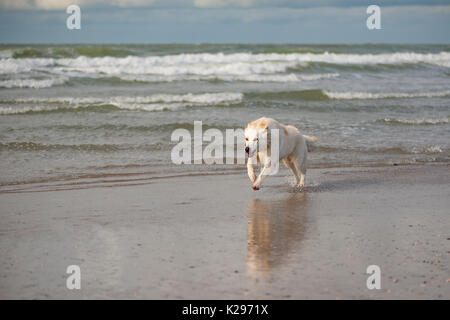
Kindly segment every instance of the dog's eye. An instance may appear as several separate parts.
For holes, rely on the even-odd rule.
[[[248,141],[248,138],[246,136],[245,140]]]

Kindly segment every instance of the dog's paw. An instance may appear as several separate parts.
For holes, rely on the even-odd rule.
[[[298,182],[291,182],[289,183],[291,187],[296,188],[298,184]]]
[[[254,186],[253,184],[252,189],[256,191],[260,189],[259,186],[255,185]]]

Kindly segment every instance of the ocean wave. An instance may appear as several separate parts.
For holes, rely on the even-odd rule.
[[[4,80],[0,81],[0,88],[33,88],[35,89],[52,87],[57,85],[61,85],[67,82],[69,78],[53,78],[49,79],[16,79]]]
[[[193,122],[169,122],[171,123],[166,123],[150,125],[138,125],[136,126],[124,124],[111,124],[111,123],[94,126],[84,125],[51,125],[42,127],[48,130],[55,130],[64,132],[71,131],[87,130],[92,131],[112,131],[116,132],[120,131],[143,132],[143,133],[152,132],[171,132],[174,130],[182,128],[184,129],[193,130],[195,126]],[[203,130],[212,129],[218,129],[224,131],[231,128],[230,126],[226,126],[222,124],[209,124],[203,123],[202,126]]]
[[[79,56],[98,57],[107,56],[118,57],[122,57],[134,54],[132,50],[118,46],[91,45],[87,46],[75,46],[72,45],[68,46],[40,46],[34,47],[26,46],[14,47],[0,51],[0,58],[45,58],[75,57]]]
[[[273,92],[259,92],[247,93],[246,96],[253,98],[284,100],[293,100],[291,101],[304,100],[318,101],[325,100],[342,100],[365,99],[372,99],[417,98],[428,98],[445,97],[450,96],[450,90],[444,91],[410,93],[381,93],[359,92],[337,92],[319,89],[312,89],[310,90],[277,91]]]
[[[6,104],[6,106],[0,106],[0,114],[4,115],[17,114],[23,114],[44,112],[65,111],[90,110],[92,111],[108,109],[152,111],[179,110],[178,109],[195,106],[224,105],[239,104],[243,98],[243,93],[221,92],[218,93],[189,94],[157,94],[149,96],[123,96],[99,98],[94,97],[74,98],[70,97],[42,98],[22,98],[11,101],[5,100],[0,101],[0,104]],[[14,107],[9,104],[15,104]],[[27,104],[35,104],[30,106]]]
[[[434,145],[436,146],[432,146],[423,148],[419,148],[415,147],[410,151],[414,154],[432,154],[443,153],[444,151],[440,146]]]
[[[448,67],[450,62],[450,52],[430,53],[427,54],[410,52],[378,54],[353,54],[331,53],[326,52],[321,54],[307,53],[296,53],[280,54],[274,53],[268,54],[234,53],[229,54],[219,53],[214,54],[208,53],[186,54],[159,56],[149,56],[141,57],[137,56],[117,57],[90,57],[82,56],[75,58],[62,58],[58,59],[52,58],[8,59],[11,63],[30,63],[30,61],[36,61],[39,65],[46,64],[53,64],[57,63],[63,66],[85,68],[99,68],[103,67],[108,71],[114,71],[114,66],[121,68],[125,66],[132,68],[142,66],[144,69],[154,67],[157,72],[159,67],[198,65],[198,66],[209,65],[220,67],[238,66],[251,68],[253,64],[264,68],[264,63],[270,63],[265,66],[269,69],[274,67],[279,70],[286,66],[294,65],[299,63],[320,62],[332,64],[394,64],[417,63],[427,63],[444,66]],[[141,73],[138,68],[137,73]],[[164,70],[164,75],[168,72]],[[107,69],[111,66],[111,70]]]
[[[200,76],[204,77],[213,76],[245,76],[259,74],[274,74],[286,72],[288,68],[292,68],[296,66],[297,62],[283,61],[260,61],[256,63],[251,61],[243,61],[215,62],[190,61],[189,59],[177,62],[166,59],[168,61],[154,61],[165,57],[149,57],[145,58],[139,57],[115,58],[90,58],[80,57],[76,59],[61,59],[58,61],[59,67],[55,67],[52,72],[80,72],[87,75],[95,74],[93,75],[101,74],[111,76],[146,75],[181,78],[182,81],[184,76]]]
[[[11,49],[3,49],[5,50],[0,50],[0,59],[4,59],[11,58],[13,57],[14,51]]]
[[[203,53],[156,56],[139,56],[113,57],[109,56],[99,57],[80,56],[75,58],[14,58],[0,59],[0,73],[7,74],[22,72],[27,72],[31,70],[46,71],[61,74],[76,72],[87,75],[91,74],[112,76],[129,75],[158,75],[166,77],[183,75],[214,76],[220,75],[229,76],[242,76],[260,74],[278,74],[300,66],[305,66],[311,63],[324,63],[338,65],[374,65],[381,64],[385,65],[412,64],[424,63],[449,68],[450,64],[450,52],[431,53],[427,54],[410,52],[378,54],[354,54],[332,53],[262,53],[258,54],[246,53]]]
[[[235,81],[250,82],[278,82],[282,83],[287,82],[313,81],[338,77],[339,73],[303,74],[298,74],[291,73],[287,74],[257,74],[227,75],[223,74],[219,75],[193,75],[185,74],[187,75],[168,76],[146,75],[121,75],[117,77],[124,81],[151,82],[161,82],[184,81],[220,81],[231,82]]]
[[[7,151],[23,151],[27,152],[34,151],[64,151],[87,152],[112,152],[116,151],[139,150],[151,151],[160,150],[165,147],[162,143],[158,143],[145,145],[115,144],[48,144],[26,141],[13,141],[15,142],[0,143],[0,151],[4,150]]]
[[[234,77],[230,79],[223,78],[221,79],[232,81],[237,81],[258,82],[289,82],[310,81],[314,81],[324,79],[328,79],[337,77],[340,75],[337,73],[309,74],[295,74],[292,73],[284,75],[250,75],[239,77]]]
[[[84,110],[90,109],[88,110],[92,111],[102,111],[110,109],[120,109],[116,107],[111,105],[103,105],[90,107],[88,106],[74,106],[42,105],[34,105],[32,106],[28,106],[12,107],[10,106],[0,107],[0,115],[10,115],[31,114],[38,113],[61,112],[70,112]]]
[[[39,70],[51,71],[51,69],[56,63],[57,59],[49,58],[36,58],[20,59],[8,58],[6,59],[0,59],[0,74],[9,74],[26,73],[34,70],[41,71]]]
[[[23,58],[40,58],[45,57],[52,58],[71,57],[75,58],[79,56],[98,57],[103,57],[107,56],[114,57],[122,57],[139,54],[144,55],[150,53],[164,53],[180,51],[190,52],[199,50],[198,46],[186,45],[172,45],[167,45],[77,45],[38,46],[13,46],[4,50],[0,50],[0,58],[4,57]],[[246,51],[249,50],[254,53],[262,53],[266,54],[275,53],[281,54],[302,53],[324,53],[326,50],[316,48],[292,46],[285,47],[273,46],[268,46],[247,48]],[[222,46],[220,45],[214,45],[214,50],[220,50],[220,48],[230,50],[229,45]],[[243,50],[242,45],[237,45],[234,50]],[[208,45],[202,47],[205,51],[212,48]]]
[[[72,97],[43,97],[20,98],[13,101],[17,103],[47,103],[80,104],[96,104],[100,103],[105,104],[106,102],[121,103],[121,102],[128,103],[152,103],[161,102],[165,103],[184,102],[189,102],[201,104],[237,103],[242,101],[243,97],[243,93],[225,92],[220,92],[216,93],[205,93],[195,94],[191,93],[183,94],[156,94],[148,96],[127,96],[105,97],[84,97],[80,98]],[[0,103],[11,102],[7,100],[0,101]]]
[[[74,112],[79,111],[104,112],[118,110],[143,111],[172,111],[194,106],[194,104],[190,103],[162,104],[138,104],[116,103],[101,103],[94,105],[86,105],[64,106],[34,106],[15,108],[17,107],[0,107],[0,115],[9,115],[32,114],[38,113],[61,112]]]
[[[446,97],[450,95],[450,90],[444,91],[428,92],[406,93],[381,93],[359,92],[335,92],[324,90],[323,93],[327,96],[332,99],[344,100],[361,99],[377,99],[400,98],[421,98]]]
[[[425,118],[408,119],[404,118],[386,118],[378,120],[380,122],[397,124],[406,125],[436,125],[447,124],[449,123],[449,119],[448,117],[446,118],[435,119]]]
[[[0,150],[15,151],[45,151],[66,150],[89,151],[115,151],[121,149],[116,145],[110,145],[104,144],[100,145],[90,144],[70,145],[56,144],[46,144],[31,142],[11,142],[7,143],[0,143]]]
[[[297,90],[291,91],[257,92],[247,93],[246,96],[250,98],[253,98],[265,100],[289,100],[293,101],[304,100],[318,101],[323,100],[329,100],[330,98],[324,94],[323,90],[319,89],[313,89],[311,90]]]
[[[411,148],[403,147],[378,148],[369,149],[367,153],[373,153],[400,154],[412,155],[421,154],[432,154],[443,153],[444,151],[440,146],[434,145],[433,146],[423,147],[409,147]]]
[[[373,148],[351,147],[334,147],[330,146],[318,145],[316,151],[319,152],[330,153],[353,152],[361,154],[398,154],[407,155],[430,154],[438,154],[450,151],[448,149],[444,149],[440,146],[436,145],[425,147],[406,147],[402,146],[380,147]]]
[[[51,58],[38,58],[16,59],[12,58],[0,60],[0,74],[7,74],[28,72],[32,70],[46,70],[57,73],[80,72],[84,74],[101,74],[113,76],[124,74],[133,74],[140,75],[144,74],[168,76],[183,75],[234,75],[267,74],[284,72],[290,67],[296,67],[297,61],[282,60],[246,59],[237,57],[233,59],[222,54],[218,56],[210,54],[188,55],[183,54],[176,56],[158,56],[142,57],[130,56],[123,58],[107,57],[93,58],[82,56],[75,58],[63,58],[59,59]]]

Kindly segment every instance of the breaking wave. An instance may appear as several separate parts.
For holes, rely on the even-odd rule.
[[[61,85],[67,82],[69,78],[53,78],[49,79],[16,79],[4,80],[0,81],[0,88],[35,88],[35,89],[52,87],[56,85]]]
[[[66,97],[48,98],[27,98],[17,99],[13,101],[4,100],[0,102],[0,114],[4,115],[60,111],[92,110],[93,111],[100,109],[115,109],[132,110],[153,111],[174,110],[194,106],[223,105],[237,104],[241,102],[244,94],[240,93],[220,92],[222,93],[184,94],[179,95],[163,94],[157,94],[149,96],[138,96],[134,97],[128,96],[120,96],[108,98],[97,98],[93,97],[77,98]],[[6,104],[6,106],[1,106],[2,104]]]
[[[324,90],[323,93],[327,96],[332,99],[352,100],[353,99],[377,99],[400,98],[422,98],[445,97],[450,96],[450,90],[445,91],[429,92],[405,93],[381,93],[359,92],[336,92],[328,91]]]
[[[22,151],[26,152],[37,151],[64,151],[87,152],[111,152],[123,150],[133,150],[137,148],[148,151],[157,150],[161,149],[162,145],[159,143],[151,144],[137,147],[132,145],[124,144],[47,144],[25,141],[14,141],[16,142],[0,143],[0,151],[4,150],[7,151]]]
[[[386,147],[374,147],[364,148],[353,147],[344,148],[340,147],[323,146],[319,145],[317,148],[317,152],[331,153],[350,152],[354,152],[370,154],[402,154],[406,155],[429,154],[437,154],[446,152],[450,151],[448,149],[444,149],[440,146],[436,145],[425,147],[402,147],[398,146]]]
[[[435,125],[448,124],[449,122],[449,118],[432,119],[422,118],[413,119],[399,118],[400,119],[394,118],[386,118],[378,120],[380,122],[396,124],[407,125]]]
[[[97,48],[98,53],[78,56],[57,58],[49,57],[34,57],[33,53],[25,54],[19,59],[16,54],[8,58],[4,52],[0,61],[0,74],[6,75],[31,73],[48,74],[73,78],[87,77],[92,78],[116,77],[128,81],[142,81],[146,82],[188,80],[211,80],[263,82],[287,82],[316,80],[337,77],[338,73],[312,74],[303,74],[302,69],[311,64],[321,63],[338,66],[347,65],[385,65],[406,65],[427,64],[446,68],[450,68],[450,52],[430,53],[399,52],[395,53],[373,54],[315,53],[203,53],[197,53],[154,56],[135,56],[131,55],[123,56],[121,52],[114,56],[109,56],[107,51]],[[31,84],[28,79],[28,83],[13,82],[18,80],[5,79],[2,83],[2,87],[46,87],[50,85],[50,81],[40,84]],[[97,56],[102,52],[107,56]]]

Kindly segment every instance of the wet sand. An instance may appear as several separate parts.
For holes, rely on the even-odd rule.
[[[261,191],[253,191],[244,170],[232,174],[153,179],[129,179],[61,184],[33,185],[0,189],[0,299],[29,299],[117,299],[450,299],[450,171],[448,165],[413,165],[370,168],[313,169],[308,172],[307,187],[301,194],[289,186],[289,173],[283,169],[277,176],[266,179]],[[70,265],[79,265],[81,269],[81,290],[67,290],[65,269]],[[366,286],[368,265],[378,265],[381,269],[381,290],[369,290]]]

